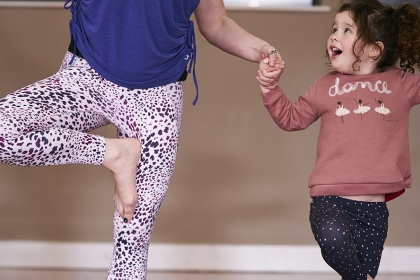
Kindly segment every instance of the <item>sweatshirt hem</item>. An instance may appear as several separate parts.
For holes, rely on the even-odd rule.
[[[338,184],[321,184],[310,187],[310,197],[323,196],[355,196],[360,195],[381,194],[385,194],[385,200],[388,201],[392,200],[404,193],[406,188],[410,188],[411,186],[412,176],[410,175],[405,181],[392,183],[380,183],[358,184],[354,183]]]

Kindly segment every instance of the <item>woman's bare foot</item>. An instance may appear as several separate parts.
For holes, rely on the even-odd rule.
[[[108,168],[112,173],[114,178],[115,184],[114,194],[113,198],[116,209],[125,222],[130,222],[134,214],[134,211],[137,204],[136,179],[137,167],[139,161],[141,150],[141,145],[138,139],[131,138],[115,139],[105,138],[106,148],[105,157],[102,166]]]

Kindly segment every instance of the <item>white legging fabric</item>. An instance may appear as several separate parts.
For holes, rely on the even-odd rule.
[[[71,65],[69,63],[73,54],[67,52],[59,71],[50,77],[16,91],[0,99],[0,163],[24,166],[43,166],[65,164],[86,164],[99,165],[103,162],[105,151],[105,142],[103,137],[86,133],[96,128],[112,123],[118,128],[118,138],[136,138],[141,141],[142,151],[137,173],[136,184],[138,195],[138,202],[133,219],[128,225],[124,223],[118,213],[114,211],[114,249],[107,280],[146,279],[147,259],[150,238],[157,213],[168,187],[173,171],[178,144],[183,106],[183,82],[176,82],[163,86],[142,90],[120,87],[103,78],[90,67],[86,60],[76,57]]]

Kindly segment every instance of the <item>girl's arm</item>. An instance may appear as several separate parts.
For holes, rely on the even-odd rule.
[[[284,70],[284,61],[278,58],[274,67],[268,65],[268,59],[264,58],[260,63],[257,79],[260,84],[261,95],[263,100],[264,105],[267,109],[275,123],[282,129],[288,131],[293,131],[305,129],[311,124],[319,118],[316,110],[315,101],[316,84],[311,87],[304,95],[300,96],[297,102],[291,102],[281,89],[278,84],[280,77]]]

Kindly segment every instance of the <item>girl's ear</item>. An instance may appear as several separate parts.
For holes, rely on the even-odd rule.
[[[384,49],[384,45],[381,41],[377,41],[376,44],[372,44],[369,49],[369,57],[376,60],[377,59],[379,58],[381,54]]]

